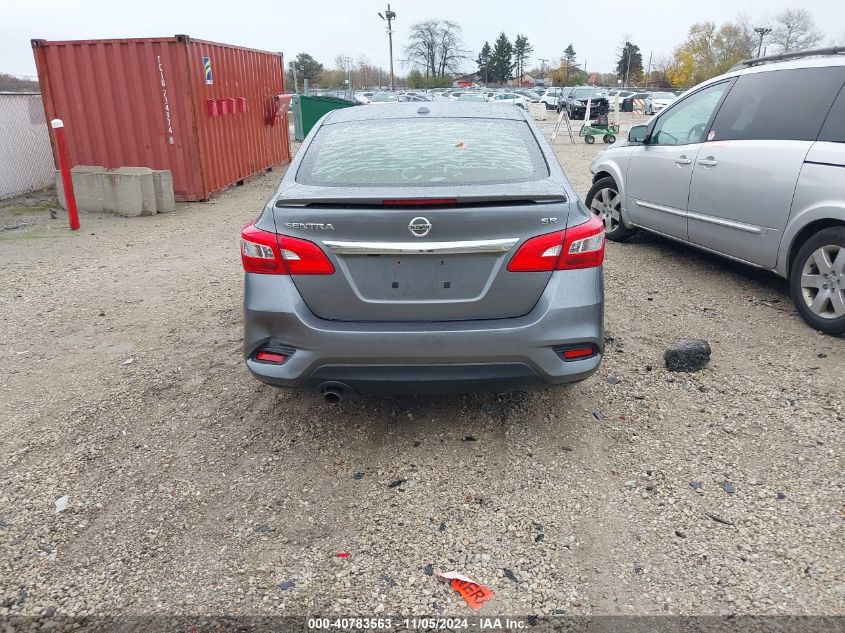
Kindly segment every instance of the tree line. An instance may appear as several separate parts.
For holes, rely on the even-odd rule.
[[[751,21],[747,16],[721,24],[708,21],[693,24],[682,42],[668,55],[649,56],[647,62],[640,47],[627,34],[618,47],[615,73],[591,73],[579,63],[574,45],[569,43],[560,56],[548,66],[539,68],[531,63],[534,47],[525,35],[517,34],[512,41],[503,31],[492,43],[485,41],[475,57],[465,48],[460,25],[450,20],[428,19],[411,25],[397,65],[410,70],[406,78],[397,76],[398,84],[417,88],[451,86],[453,78],[473,66],[481,83],[501,84],[529,73],[535,77],[547,75],[554,85],[574,85],[586,83],[591,79],[598,84],[648,85],[654,87],[685,88],[725,72],[739,61],[759,55],[807,50],[820,46],[824,37],[809,12],[801,8],[784,10],[768,20]],[[338,54],[333,68],[327,68],[307,53],[300,53],[293,62],[296,67],[298,86],[305,77],[313,87],[343,87],[348,79],[355,87],[388,85],[388,71],[371,63],[364,55],[355,60]],[[292,86],[293,78],[289,71],[288,81]]]

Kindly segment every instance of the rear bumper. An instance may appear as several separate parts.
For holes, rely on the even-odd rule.
[[[321,319],[310,312],[288,276],[245,274],[245,311],[244,354],[249,371],[259,380],[277,386],[319,389],[329,383],[339,383],[361,393],[441,393],[516,390],[582,381],[598,369],[603,352],[603,292],[601,268],[554,272],[541,298],[531,312],[518,318],[466,321],[416,322],[343,322]],[[271,341],[296,349],[282,366],[253,361],[254,351]],[[553,346],[592,342],[600,353],[584,360],[562,361]]]

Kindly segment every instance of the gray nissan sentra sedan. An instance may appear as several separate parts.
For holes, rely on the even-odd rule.
[[[243,228],[241,250],[245,276],[245,318],[244,355],[254,377],[272,385],[320,390],[331,403],[351,393],[434,393],[514,390],[582,381],[598,369],[603,352],[603,261],[605,246],[603,225],[578,199],[539,128],[519,108],[457,102],[434,102],[426,104],[386,104],[336,110],[326,115],[308,135],[277,190],[255,222]]]

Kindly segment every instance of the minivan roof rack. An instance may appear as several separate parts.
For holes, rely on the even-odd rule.
[[[739,62],[732,67],[729,71],[739,70],[743,68],[751,67],[767,63],[814,56],[833,55],[845,53],[845,47],[841,46],[830,47],[803,51],[789,52],[744,60]]]

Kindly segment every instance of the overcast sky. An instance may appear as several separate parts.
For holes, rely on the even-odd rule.
[[[364,0],[272,0],[61,0],[3,0],[0,23],[0,72],[24,75],[36,75],[29,39],[38,38],[51,40],[169,36],[180,32],[199,38],[286,53],[287,60],[299,52],[308,52],[324,64],[331,65],[338,52],[356,58],[363,53],[375,64],[388,66],[388,46],[384,23],[376,15],[386,7],[386,1]],[[610,0],[579,3],[560,0],[395,0],[390,4],[398,17],[395,23],[394,51],[400,59],[410,24],[429,18],[451,19],[462,26],[465,46],[476,54],[485,40],[492,42],[502,30],[512,39],[518,32],[527,36],[534,49],[532,65],[539,65],[539,58],[559,58],[569,42],[574,44],[580,65],[586,60],[590,71],[610,72],[616,63],[616,47],[626,34],[641,48],[645,65],[652,50],[655,56],[669,53],[684,38],[691,23],[708,20],[719,23],[734,18],[741,11],[752,18],[755,24],[765,25],[767,18],[785,8],[802,6],[812,13],[828,40],[845,43],[845,0],[740,0]],[[406,72],[397,64],[397,74]]]

